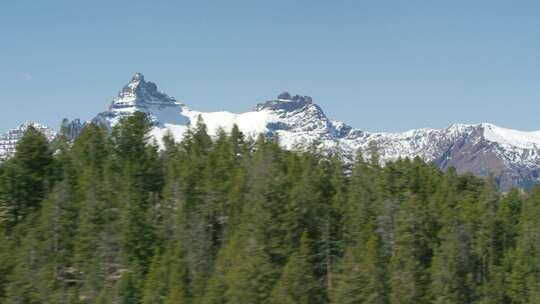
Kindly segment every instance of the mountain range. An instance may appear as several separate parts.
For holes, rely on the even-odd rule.
[[[201,112],[192,109],[185,104],[158,90],[157,85],[145,79],[142,74],[136,73],[112,101],[107,110],[96,115],[91,121],[111,129],[123,118],[137,111],[146,112],[153,124],[152,135],[160,145],[164,135],[171,134],[176,140],[180,140],[188,129],[201,117],[207,126],[210,135],[216,135],[220,129],[228,131],[236,124],[244,134],[253,138],[261,134],[272,136],[278,135],[281,145],[288,149],[302,149],[309,146],[316,146],[326,153],[338,153],[348,162],[352,161],[359,152],[369,157],[368,147],[375,143],[382,163],[400,158],[410,158],[419,157],[444,169],[455,167],[458,173],[470,173],[483,177],[492,174],[504,191],[515,186],[529,188],[540,179],[540,131],[527,132],[503,128],[489,123],[469,124],[454,124],[444,129],[416,129],[400,133],[370,132],[356,129],[343,122],[329,119],[322,110],[309,96],[292,95],[285,91],[274,99],[257,104],[253,111],[243,113],[219,112]],[[0,161],[14,154],[16,142],[31,124],[44,133],[51,141],[56,135],[52,129],[37,123],[26,123],[0,136]],[[74,139],[87,122],[75,121],[65,122],[63,128],[70,139]]]

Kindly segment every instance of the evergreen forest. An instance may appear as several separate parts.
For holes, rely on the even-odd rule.
[[[454,169],[444,171],[419,159],[402,159],[380,165],[376,146],[372,146],[351,164],[334,155],[322,154],[315,146],[296,152],[281,149],[278,137],[247,138],[236,126],[211,138],[202,119],[190,129],[179,143],[166,135],[160,148],[150,135],[152,124],[142,112],[122,119],[111,131],[90,123],[72,143],[61,135],[51,143],[39,132],[30,127],[18,144],[15,156],[0,165],[0,303],[27,304],[47,303],[88,304],[294,304],[352,303],[387,304],[540,303],[540,187],[527,191],[516,188],[502,194],[493,178],[480,179],[471,175],[458,175]]]

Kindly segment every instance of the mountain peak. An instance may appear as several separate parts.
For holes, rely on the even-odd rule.
[[[119,94],[119,97],[123,94],[127,95],[132,94],[136,94],[138,89],[139,91],[141,87],[147,88],[151,90],[153,89],[157,90],[157,86],[154,84],[150,82],[146,82],[142,73],[135,73],[132,77],[130,81],[123,87]],[[151,87],[149,87],[149,84],[151,84]]]
[[[17,127],[8,131],[0,136],[0,162],[12,157],[15,153],[17,142],[21,139],[28,128],[31,127],[44,134],[50,142],[56,137],[56,132],[52,129],[36,122],[26,122],[21,124]]]
[[[132,77],[129,83],[127,83],[113,100],[108,110],[97,115],[93,121],[101,124],[109,128],[113,126],[122,118],[130,115],[137,111],[145,112],[156,126],[166,124],[186,124],[187,120],[182,114],[182,105],[174,98],[160,91],[154,82],[146,81],[142,73],[135,73]]]
[[[157,97],[163,99],[171,99],[170,97],[158,91],[156,83],[145,81],[143,74],[139,73],[135,73],[129,83],[125,85],[121,91],[118,96],[119,99],[128,99],[132,98],[141,100],[148,97]]]
[[[289,112],[298,110],[306,107],[313,104],[312,98],[310,96],[306,96],[296,95],[292,96],[289,92],[285,91],[277,96],[277,99],[264,102],[257,105],[256,110],[259,111],[267,109],[269,110]],[[315,105],[316,107],[320,109],[319,107]]]
[[[278,101],[279,100],[291,100],[292,98],[289,92],[285,91],[281,93],[277,96]]]
[[[277,96],[277,101],[293,101],[303,103],[312,103],[312,99],[310,96],[306,96],[296,95],[292,96],[288,91],[284,91]]]
[[[159,91],[157,86],[154,82],[145,81],[144,75],[141,73],[135,73],[132,77],[130,82],[124,86],[112,103],[112,107],[118,107],[123,108],[127,106],[145,106],[149,104],[176,104],[176,100],[173,98]]]
[[[132,78],[131,82],[140,82],[140,81],[144,82],[144,75],[141,73],[138,72],[134,74]]]

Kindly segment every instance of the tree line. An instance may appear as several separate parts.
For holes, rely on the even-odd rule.
[[[36,130],[29,128],[18,144],[15,156],[0,165],[0,303],[74,303],[213,304],[362,303],[383,304],[540,303],[540,187],[527,192],[516,189],[501,194],[492,178],[482,179],[469,175],[457,175],[453,168],[444,172],[420,159],[402,159],[380,166],[376,147],[371,147],[366,160],[359,155],[351,167],[336,155],[324,155],[312,147],[301,153],[280,149],[278,136],[247,139],[236,126],[211,138],[202,119],[178,143],[167,135],[160,150],[150,138],[151,123],[142,112],[121,120],[111,133],[98,125],[88,124],[73,143],[61,135],[51,144]]]

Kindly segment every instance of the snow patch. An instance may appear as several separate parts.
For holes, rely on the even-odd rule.
[[[492,124],[482,124],[485,139],[489,141],[498,143],[504,145],[516,147],[524,149],[538,149],[540,146],[540,131],[535,131],[529,132],[510,129],[499,127]]]

